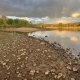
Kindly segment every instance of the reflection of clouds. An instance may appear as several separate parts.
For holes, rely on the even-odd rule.
[[[73,36],[69,38],[71,39],[69,40],[74,41],[78,41],[78,38],[74,36]]]
[[[66,31],[56,31],[56,35],[63,37],[67,36],[66,35]]]
[[[42,34],[42,32],[41,31],[37,31],[37,32],[30,33],[27,35],[32,36],[34,35],[35,36],[41,36]]]
[[[58,35],[62,35],[66,33],[66,31],[58,31],[56,32]]]
[[[33,34],[36,36],[41,36],[42,34],[42,32],[40,31],[36,32]]]

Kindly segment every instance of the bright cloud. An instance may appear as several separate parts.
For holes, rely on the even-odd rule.
[[[80,13],[76,12],[77,13],[73,13],[71,16],[75,18],[80,16]]]

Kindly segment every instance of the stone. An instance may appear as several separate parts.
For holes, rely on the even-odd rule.
[[[50,54],[48,57],[49,58],[51,58]]]
[[[37,73],[39,73],[38,69],[36,72]]]
[[[71,65],[71,62],[67,63],[70,65]]]
[[[73,67],[73,71],[77,71],[78,69],[75,67]]]
[[[29,58],[27,57],[24,59],[27,60]]]
[[[48,69],[45,73],[45,75],[48,75],[50,71]]]
[[[36,63],[34,63],[33,65],[35,68],[36,64]]]
[[[32,75],[34,75],[36,71],[35,70],[31,70],[29,74]]]
[[[57,75],[55,75],[54,78],[57,78]]]
[[[46,43],[42,42],[40,43],[43,45]]]
[[[73,78],[71,78],[71,80],[76,80]]]
[[[71,67],[69,66],[67,66],[67,69],[71,70]]]
[[[49,37],[47,35],[44,37]]]
[[[60,72],[57,77],[59,79],[63,76],[62,72],[61,74]]]
[[[55,72],[55,69],[51,69],[51,72]]]
[[[40,49],[37,49],[37,51],[40,51]]]
[[[21,73],[20,72],[17,76],[17,77],[21,77]]]

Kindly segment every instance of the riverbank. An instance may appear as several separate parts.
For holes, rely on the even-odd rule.
[[[32,32],[40,30],[37,28],[32,28],[26,27],[22,27],[20,28],[4,28],[0,29],[1,31],[5,31],[16,32]]]
[[[27,34],[21,34],[14,32],[0,32],[0,79],[3,80],[79,80],[80,78],[80,59],[78,58],[73,58],[75,57],[71,54],[67,54],[65,50],[60,47],[56,47],[54,42],[54,44],[49,44],[49,43],[42,40],[40,40],[27,36]]]

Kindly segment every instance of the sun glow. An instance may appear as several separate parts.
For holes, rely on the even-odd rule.
[[[78,12],[74,13],[71,15],[71,16],[75,18],[80,16],[80,13],[76,13]]]

